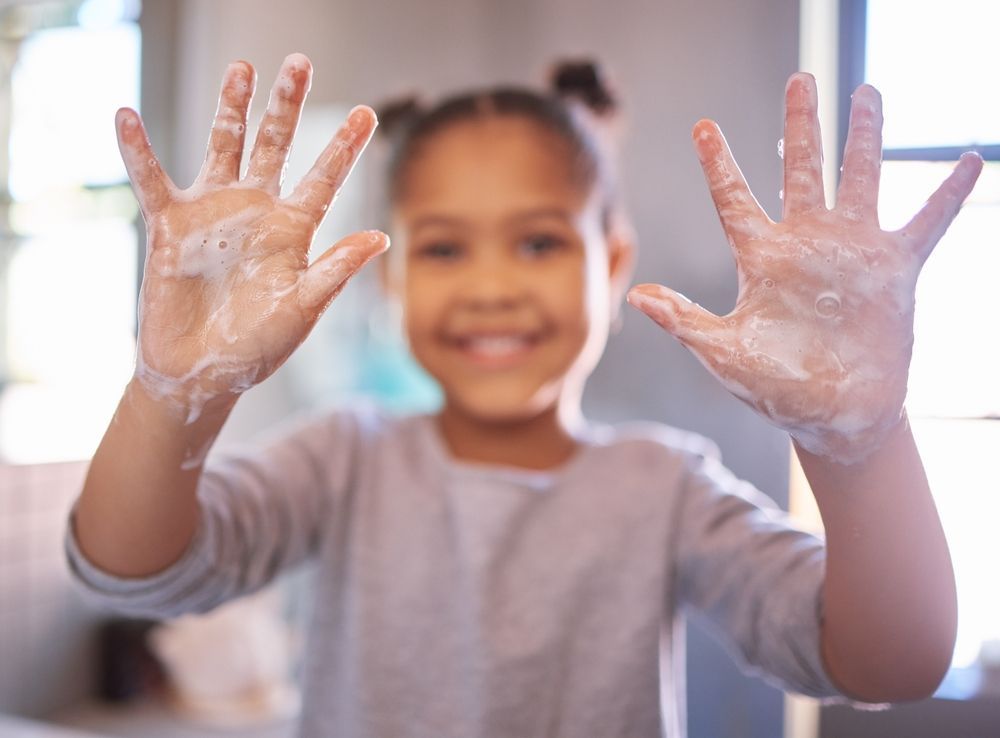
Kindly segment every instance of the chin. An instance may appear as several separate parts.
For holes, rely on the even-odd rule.
[[[491,424],[510,424],[529,421],[554,409],[557,398],[526,397],[522,396],[514,397],[500,393],[486,394],[473,397],[449,395],[447,403],[451,410],[479,422]]]

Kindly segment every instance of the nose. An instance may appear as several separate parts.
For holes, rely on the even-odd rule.
[[[487,310],[517,307],[524,299],[526,292],[526,284],[520,269],[503,258],[491,257],[477,258],[465,276],[462,295],[469,307]]]

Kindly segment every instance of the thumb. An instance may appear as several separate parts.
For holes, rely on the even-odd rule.
[[[349,279],[371,259],[388,248],[389,240],[387,235],[379,231],[365,231],[352,234],[337,242],[316,260],[300,277],[298,297],[300,306],[305,309],[322,312],[337,295]]]
[[[690,301],[682,295],[668,288],[654,284],[642,284],[630,289],[626,300],[644,313],[696,354],[700,353],[717,343],[717,337],[724,330],[724,321],[713,313]]]

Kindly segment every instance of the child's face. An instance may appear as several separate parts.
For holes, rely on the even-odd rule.
[[[626,269],[619,244],[610,245],[602,224],[602,199],[596,188],[574,180],[568,147],[559,137],[528,120],[515,117],[497,117],[453,124],[426,141],[409,165],[401,197],[394,211],[398,244],[390,276],[391,286],[402,300],[409,343],[416,358],[441,385],[450,408],[484,422],[527,419],[566,401],[578,403],[583,382],[596,363],[606,342],[610,317],[617,307],[624,284],[613,289],[613,279]]]

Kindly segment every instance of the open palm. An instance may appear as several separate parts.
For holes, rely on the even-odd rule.
[[[120,110],[117,122],[121,151],[147,225],[148,253],[141,296],[137,377],[156,394],[173,398],[194,413],[211,397],[243,391],[270,375],[304,339],[324,309],[353,273],[389,244],[383,233],[369,232],[350,235],[310,265],[307,252],[330,203],[374,130],[375,118],[369,108],[357,107],[292,194],[283,200],[279,195],[282,175],[311,76],[311,65],[303,55],[288,56],[276,80],[243,180],[239,175],[245,136],[247,113],[254,86],[254,69],[245,62],[232,63],[226,73],[205,163],[193,186],[183,192],[172,183],[157,163],[136,112]]]
[[[853,97],[842,179],[834,208],[825,207],[815,83],[810,75],[796,74],[787,86],[784,149],[784,213],[781,222],[772,222],[753,197],[716,124],[703,120],[695,127],[694,142],[738,268],[739,294],[735,308],[726,316],[716,316],[660,285],[640,285],[631,291],[628,299],[684,344],[734,395],[786,430],[806,449],[848,464],[865,458],[901,419],[911,352],[915,284],[923,263],[952,220],[978,176],[982,161],[967,155],[916,216],[901,230],[889,233],[880,229],[876,213],[881,155],[881,99],[876,89],[863,84]]]

